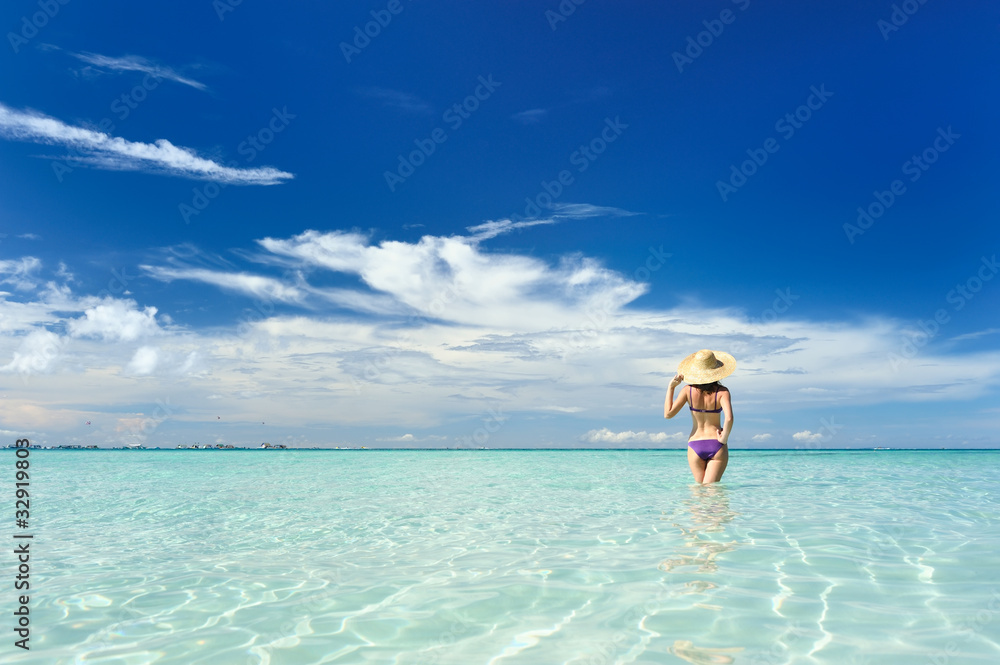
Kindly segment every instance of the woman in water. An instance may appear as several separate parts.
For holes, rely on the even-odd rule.
[[[677,374],[670,383],[664,406],[664,418],[672,418],[680,411],[685,403],[689,403],[693,422],[687,452],[689,464],[696,482],[707,484],[720,481],[728,462],[727,442],[733,426],[733,415],[729,390],[718,382],[735,370],[736,362],[732,355],[720,351],[702,350],[687,357],[679,364]],[[689,384],[688,390],[683,392],[674,400],[674,388],[686,380]],[[720,425],[721,412],[725,412],[725,426]]]

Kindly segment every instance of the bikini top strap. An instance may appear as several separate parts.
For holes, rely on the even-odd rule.
[[[716,389],[715,394],[715,408],[717,411],[718,407],[718,389]]]

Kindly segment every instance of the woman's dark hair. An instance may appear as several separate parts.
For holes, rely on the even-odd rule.
[[[718,381],[713,382],[704,384],[690,384],[704,392],[713,393],[717,391],[722,388],[726,388]]]

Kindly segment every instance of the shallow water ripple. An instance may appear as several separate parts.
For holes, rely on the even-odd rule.
[[[724,484],[692,486],[682,451],[244,452],[240,451],[100,452],[43,451],[34,456],[32,652],[0,654],[3,663],[166,665],[373,663],[392,665],[667,663],[823,664],[1000,663],[1000,579],[994,553],[1000,548],[1000,454],[994,452],[776,453],[735,451]]]

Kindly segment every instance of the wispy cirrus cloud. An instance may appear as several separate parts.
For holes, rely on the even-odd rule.
[[[122,72],[133,71],[148,74],[158,79],[165,79],[203,91],[208,89],[205,84],[180,74],[170,67],[161,65],[143,57],[134,55],[127,55],[119,57],[114,57],[86,52],[79,53],[66,51],[67,54],[92,66],[104,70],[115,72]]]
[[[193,150],[175,145],[163,138],[151,143],[133,142],[101,132],[67,124],[55,118],[32,111],[19,111],[0,103],[0,137],[13,140],[72,148],[80,154],[62,157],[62,159],[107,170],[131,170],[239,185],[273,185],[294,178],[294,175],[271,167],[235,168],[198,156]]]
[[[612,90],[605,86],[597,86],[592,88],[571,93],[565,101],[545,107],[530,108],[509,116],[515,121],[524,125],[536,125],[543,121],[554,110],[561,109],[583,103],[587,103],[606,98],[612,94]]]
[[[544,219],[514,222],[507,219],[501,220],[491,220],[478,225],[467,227],[467,230],[474,234],[470,237],[475,240],[482,240],[489,239],[516,229],[540,225],[557,223],[555,219]]]
[[[208,91],[208,85],[183,75],[171,67],[159,64],[151,59],[136,55],[127,55],[116,57],[88,52],[76,52],[67,50],[53,44],[44,44],[40,48],[47,51],[60,51],[89,65],[83,70],[83,74],[90,74],[108,72],[137,72],[149,75],[157,79],[165,79],[203,91]]]
[[[311,286],[301,279],[293,285],[277,278],[229,270],[214,270],[176,262],[172,267],[148,265],[140,265],[141,269],[152,278],[168,283],[175,280],[184,280],[213,285],[227,291],[259,299],[263,303],[273,304],[278,303],[313,308],[330,305],[353,312],[381,315],[401,315],[407,310],[390,296],[344,288],[319,288]]]
[[[540,123],[548,113],[548,109],[536,108],[527,110],[511,115],[512,119],[522,124],[529,125]]]
[[[1000,333],[1000,328],[990,328],[956,336],[949,339],[950,342],[954,342],[963,341]]]
[[[644,214],[608,206],[599,206],[591,204],[579,203],[554,203],[549,208],[552,212],[552,216],[557,218],[580,219],[599,217],[618,217],[639,215]]]
[[[433,113],[432,105],[413,94],[401,91],[377,87],[367,87],[357,91],[363,96],[381,102],[383,106],[398,109],[405,112],[424,115]]]
[[[548,207],[549,215],[544,218],[516,221],[508,219],[492,220],[467,228],[474,240],[488,239],[517,229],[540,225],[554,224],[564,220],[586,219],[600,217],[621,217],[638,215],[643,214],[607,206],[599,206],[583,203],[555,203]]]
[[[182,268],[173,268],[158,266],[142,265],[139,267],[158,280],[168,282],[175,280],[191,280],[213,285],[228,291],[232,291],[257,298],[289,303],[302,303],[306,294],[296,286],[288,285],[275,278],[244,273],[217,271],[201,268],[188,267]]]

